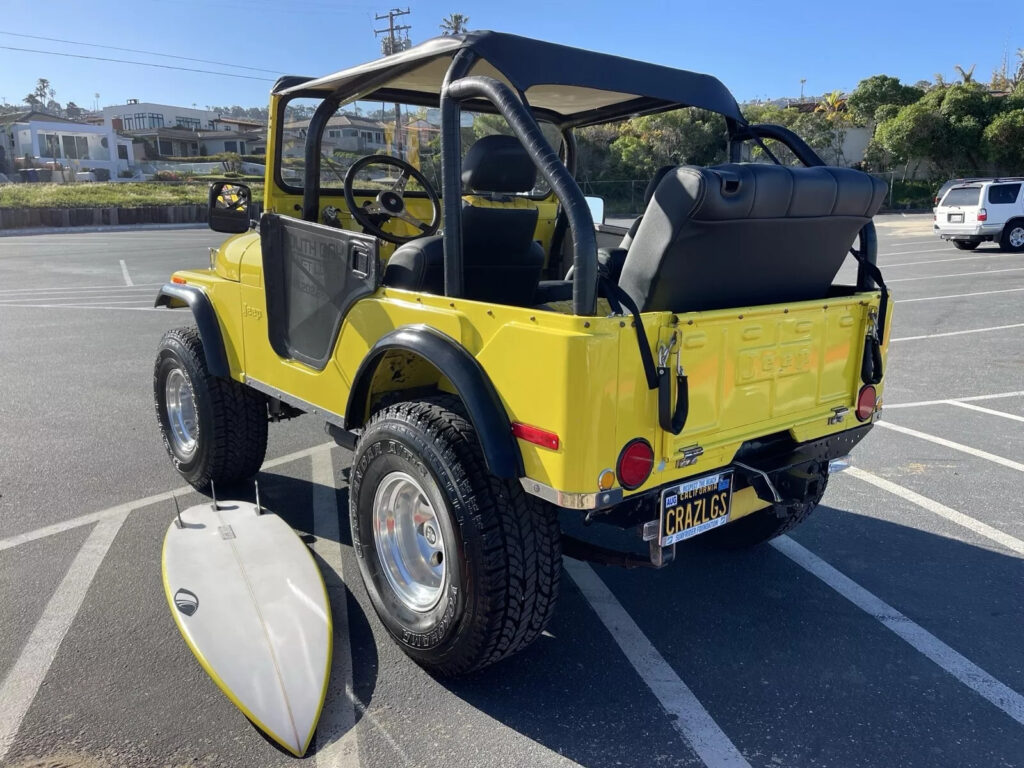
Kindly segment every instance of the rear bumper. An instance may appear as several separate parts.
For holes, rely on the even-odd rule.
[[[956,226],[957,225],[941,224],[936,223],[933,227],[934,232],[942,239],[946,240],[961,239],[993,239],[999,236],[1002,228],[1002,224],[976,224]]]
[[[696,476],[732,468],[736,474],[735,490],[753,487],[759,498],[767,502],[775,501],[775,490],[784,500],[797,500],[813,496],[820,479],[827,475],[830,461],[847,455],[864,437],[872,427],[872,421],[857,427],[804,443],[781,440],[764,442],[756,440],[744,445],[729,464],[719,467],[704,467]],[[561,508],[573,510],[610,510],[624,501],[621,487],[604,492],[584,493],[564,492],[528,478],[520,478],[525,491]],[[641,506],[645,501],[657,499],[664,489],[678,485],[680,479],[628,497],[626,503],[638,502]]]

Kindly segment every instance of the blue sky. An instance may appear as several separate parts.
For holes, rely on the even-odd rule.
[[[954,80],[954,65],[976,65],[976,75],[987,80],[1007,50],[1013,62],[1016,49],[1024,46],[1024,1],[862,0],[854,3],[778,2],[765,12],[754,2],[577,0],[501,2],[474,0],[405,0],[414,43],[436,35],[441,18],[453,11],[469,15],[471,28],[506,31],[717,75],[741,101],[799,95],[802,77],[807,95],[853,88],[860,79],[878,73],[893,74],[910,83],[941,73]],[[363,0],[180,0],[128,3],[109,0],[5,0],[1,30],[218,61],[210,64],[0,34],[0,45],[192,67],[268,79],[245,79],[0,49],[0,97],[18,104],[40,76],[50,80],[60,102],[91,106],[98,91],[100,105],[121,104],[129,98],[186,106],[226,105],[263,106],[275,74],[324,74],[379,56],[374,17],[395,5]],[[230,67],[228,63],[266,69],[268,73]]]

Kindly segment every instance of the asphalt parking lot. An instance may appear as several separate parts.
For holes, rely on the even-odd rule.
[[[338,634],[330,696],[309,762],[319,766],[890,766],[1024,766],[1024,255],[1002,254],[990,245],[965,253],[931,236],[931,216],[879,217],[881,265],[896,299],[883,420],[855,451],[855,469],[834,477],[820,509],[788,537],[749,552],[719,554],[691,544],[663,571],[625,571],[567,561],[559,609],[548,633],[527,651],[466,680],[437,680],[420,670],[385,636],[360,583],[345,524],[347,450],[330,446],[320,424],[309,418],[273,426],[260,486],[263,503],[318,540],[312,545],[328,580]],[[161,586],[159,550],[178,495],[182,509],[203,499],[183,486],[162,449],[151,404],[152,361],[162,332],[189,319],[180,312],[150,309],[155,290],[175,268],[204,265],[221,236],[203,229],[41,235],[0,239],[0,765],[22,768],[136,766],[276,766],[296,762],[261,737],[202,672],[173,625]]]

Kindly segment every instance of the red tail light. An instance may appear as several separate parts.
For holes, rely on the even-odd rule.
[[[626,444],[620,454],[616,466],[616,471],[620,484],[627,490],[632,490],[642,485],[650,476],[654,463],[654,453],[650,444],[644,438],[635,438]]]
[[[860,390],[857,401],[856,412],[856,417],[861,421],[867,421],[874,413],[876,404],[877,394],[874,386],[867,385]]]
[[[558,435],[552,432],[518,422],[512,423],[512,431],[514,436],[531,443],[555,450],[559,449],[560,441]]]
[[[982,208],[977,211],[977,221],[982,222],[987,220],[987,209]]]

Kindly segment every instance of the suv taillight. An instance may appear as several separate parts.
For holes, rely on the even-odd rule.
[[[862,388],[858,395],[855,414],[859,421],[865,421],[871,418],[875,411],[877,399],[876,391],[874,386],[868,385]]]
[[[621,485],[627,490],[632,490],[641,486],[650,476],[654,463],[654,453],[650,444],[642,438],[635,438],[626,444],[619,455],[616,467],[618,477]]]
[[[987,221],[987,209],[982,208],[977,211],[977,221]]]

